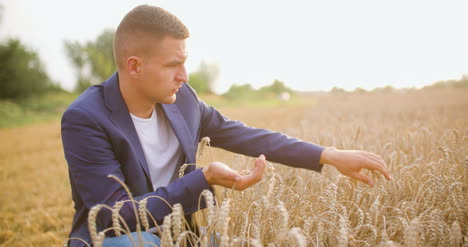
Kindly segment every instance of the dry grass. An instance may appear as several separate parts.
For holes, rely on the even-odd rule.
[[[327,166],[321,175],[313,172],[271,164],[263,182],[243,193],[217,188],[217,202],[211,210],[205,210],[197,215],[200,224],[205,225],[208,235],[197,238],[190,233],[180,221],[180,209],[165,220],[163,241],[167,246],[181,244],[185,238],[210,245],[209,233],[220,233],[221,246],[466,246],[468,242],[467,228],[468,220],[467,188],[468,180],[468,105],[467,90],[453,91],[424,91],[405,94],[392,94],[328,95],[319,97],[317,106],[244,109],[229,108],[220,110],[233,119],[242,120],[250,125],[280,131],[309,141],[339,148],[362,149],[380,154],[390,167],[394,180],[385,182],[379,174],[371,174],[378,182],[374,189],[340,175],[332,168]],[[69,190],[67,170],[62,153],[58,122],[15,129],[0,130],[1,197],[0,206],[0,246],[58,246],[66,239],[73,211]],[[214,160],[225,162],[240,171],[252,164],[251,158],[235,155],[208,147],[199,161],[200,166]],[[141,216],[143,230],[147,223]],[[146,216],[141,209],[139,215]]]
[[[64,161],[60,133],[60,127],[58,122],[37,125],[15,129],[0,130],[0,199],[0,246],[46,246],[59,245],[67,235],[72,221],[73,209],[68,179],[67,166]]]

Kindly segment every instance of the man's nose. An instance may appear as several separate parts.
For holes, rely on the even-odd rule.
[[[178,72],[176,76],[177,81],[188,82],[189,80],[189,79],[186,69],[184,65],[182,65],[180,70]]]

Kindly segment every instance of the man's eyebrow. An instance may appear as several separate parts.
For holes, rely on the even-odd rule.
[[[169,65],[177,65],[182,64],[186,61],[185,60],[179,59],[175,59],[170,61],[166,64]]]
[[[182,58],[180,58],[178,57],[171,60],[166,64],[170,65],[177,65],[185,63],[185,62],[187,59],[187,54],[184,54],[186,55]]]

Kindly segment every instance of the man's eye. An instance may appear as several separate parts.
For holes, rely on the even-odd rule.
[[[180,63],[171,63],[166,66],[170,67],[176,67],[180,65]]]

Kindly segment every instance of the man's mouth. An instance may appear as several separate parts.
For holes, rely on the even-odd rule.
[[[172,90],[173,93],[177,93],[181,87],[179,87],[177,88]]]

